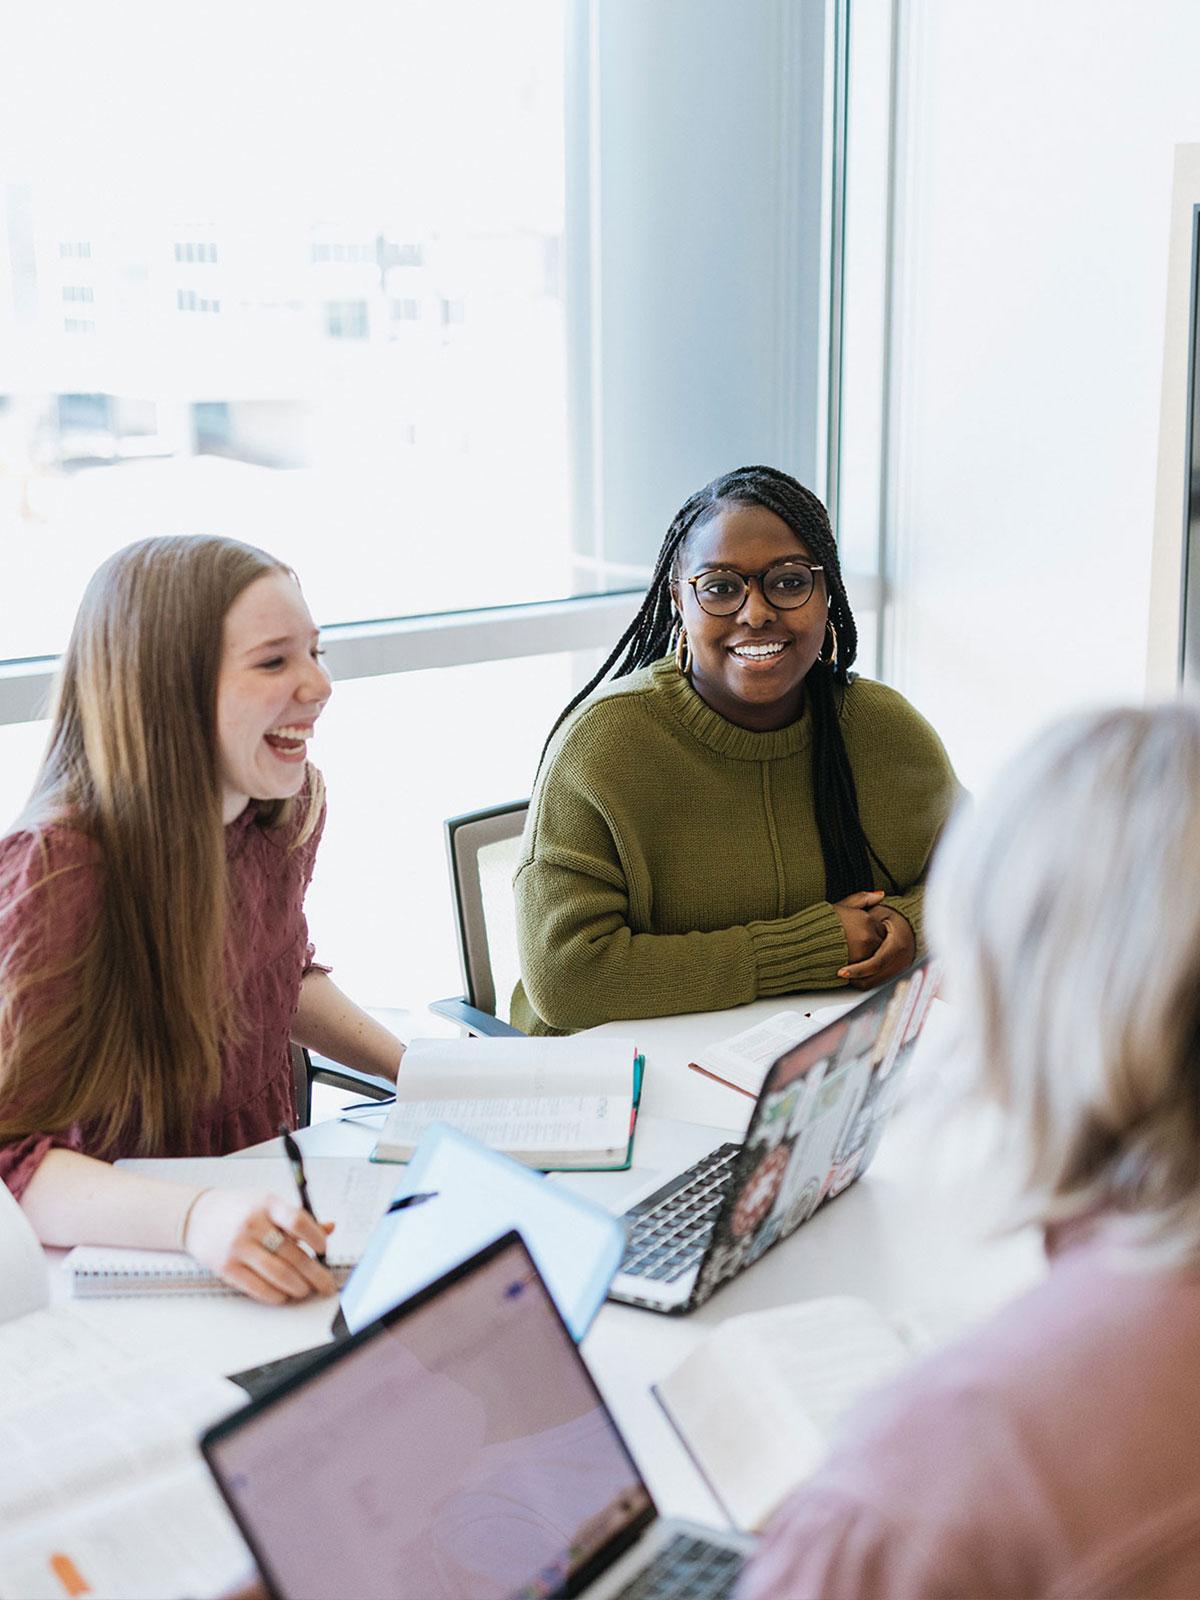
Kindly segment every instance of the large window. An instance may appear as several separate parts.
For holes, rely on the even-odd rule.
[[[86,576],[109,550],[151,532],[222,530],[263,544],[295,565],[323,623],[568,595],[574,587],[566,480],[566,382],[563,290],[565,8],[556,0],[489,6],[473,0],[403,0],[395,6],[351,8],[332,30],[316,12],[241,7],[234,36],[215,26],[176,39],[169,15],[138,6],[79,14],[66,30],[42,7],[20,5],[8,20],[0,92],[0,526],[8,580],[0,588],[0,659],[58,651]],[[63,412],[64,395],[91,402],[86,427]]]
[[[771,460],[822,490],[828,220],[826,0],[408,0],[328,14],[296,7],[206,7],[203,22],[145,3],[73,12],[69,29],[47,8],[22,0],[7,13],[0,91],[0,824],[9,823],[32,777],[49,677],[88,575],[108,552],[151,533],[220,531],[258,543],[294,564],[328,639],[338,690],[315,755],[330,781],[331,817],[313,896],[314,929],[350,988],[379,1003],[411,1003],[454,986],[439,825],[450,812],[527,793],[547,725],[636,603],[579,598],[641,589],[671,514],[705,479],[742,462]]]

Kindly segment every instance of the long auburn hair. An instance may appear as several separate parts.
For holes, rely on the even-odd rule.
[[[673,597],[688,539],[695,530],[727,504],[758,505],[776,514],[808,547],[823,566],[829,617],[835,631],[836,657],[818,659],[804,680],[812,711],[811,761],[815,816],[825,869],[827,898],[831,903],[874,886],[874,864],[892,893],[900,886],[872,847],[861,822],[855,780],[840,728],[841,702],[857,651],[857,631],[846,593],[829,515],[820,499],[791,476],[770,466],[750,465],[723,474],[692,495],[678,511],[666,532],[643,604],[599,670],[560,713],[542,750],[542,760],[557,728],[606,678],[617,678],[654,663],[673,648],[680,626]]]
[[[217,732],[217,696],[225,617],[237,597],[258,578],[291,569],[263,551],[230,538],[178,536],[144,540],[119,551],[101,566],[87,586],[60,670],[47,748],[27,806],[15,827],[39,833],[59,823],[91,839],[102,875],[98,906],[84,945],[74,952],[45,948],[51,897],[82,864],[53,867],[43,838],[44,873],[20,894],[32,898],[19,937],[0,950],[0,1140],[87,1124],[103,1149],[131,1128],[143,1152],[166,1150],[183,1141],[192,1114],[220,1090],[221,1045],[233,1035],[234,994],[225,967],[227,884]],[[309,768],[309,809],[294,837],[299,843],[314,827],[322,798],[320,778]],[[291,822],[294,800],[261,805],[255,822],[268,827]]]

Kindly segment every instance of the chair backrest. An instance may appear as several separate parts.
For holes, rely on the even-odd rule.
[[[454,892],[459,948],[465,995],[470,1004],[507,1022],[512,991],[520,973],[516,934],[516,913],[511,882],[519,859],[521,839],[529,802],[522,800],[447,819],[445,829],[451,879]]]
[[[311,1120],[312,1093],[310,1057],[306,1049],[292,1041],[290,1046],[291,1060],[295,1086],[295,1093],[299,1127],[307,1127]]]

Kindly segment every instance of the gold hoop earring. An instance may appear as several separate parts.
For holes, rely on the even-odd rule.
[[[836,669],[838,657],[838,640],[835,625],[827,618],[826,627],[827,637],[823,640],[822,649],[818,658],[824,664]]]
[[[689,676],[692,662],[690,647],[685,627],[680,626],[677,634],[674,651],[674,657],[679,673],[685,678]]]

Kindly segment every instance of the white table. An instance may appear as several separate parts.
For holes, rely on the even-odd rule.
[[[982,1243],[958,1199],[960,1185],[978,1161],[980,1119],[942,1129],[922,1111],[939,1079],[946,1018],[938,1002],[911,1066],[911,1091],[886,1132],[876,1160],[865,1177],[688,1318],[671,1317],[613,1304],[605,1305],[583,1345],[588,1362],[663,1512],[719,1522],[719,1511],[648,1389],[681,1359],[709,1327],[731,1315],[831,1293],[859,1294],[888,1313],[909,1313],[940,1337],[976,1319],[1035,1281],[1043,1268],[1037,1241],[1030,1234]],[[787,1007],[820,1014],[845,1005],[845,993],[759,1002],[733,1011],[607,1025],[597,1032],[633,1034],[647,1058],[635,1162],[645,1188],[726,1138],[742,1135],[752,1101],[688,1069],[694,1051]],[[244,1300],[75,1301],[79,1314],[129,1343],[194,1359],[213,1371],[226,1372],[319,1342],[326,1336],[332,1309],[328,1302],[264,1309]],[[369,1154],[376,1132],[331,1119],[303,1131],[300,1142],[309,1154]],[[628,1203],[629,1174],[591,1174],[565,1180],[619,1211]]]
[[[719,1521],[719,1511],[648,1389],[650,1384],[671,1370],[712,1326],[733,1315],[830,1294],[858,1294],[889,1314],[911,1315],[935,1338],[946,1338],[1033,1284],[1045,1269],[1039,1239],[1030,1231],[1008,1239],[981,1241],[978,1227],[957,1203],[963,1181],[971,1176],[986,1128],[978,1115],[948,1129],[949,1146],[927,1109],[945,1071],[949,1029],[945,1005],[937,1002],[911,1064],[909,1093],[884,1135],[876,1160],[863,1178],[688,1317],[673,1317],[607,1304],[584,1342],[587,1359],[660,1503],[668,1513]],[[717,1124],[725,1137],[740,1137],[752,1111],[752,1101],[686,1067],[698,1046],[737,1032],[784,1008],[813,1012],[813,1023],[846,1007],[846,994],[841,991],[826,995],[767,1000],[722,1013],[608,1025],[597,1032],[633,1032],[647,1057],[642,1115],[654,1119],[685,1118]],[[671,1123],[655,1133],[654,1153],[663,1134],[670,1140]],[[634,1160],[646,1159],[639,1143]]]

